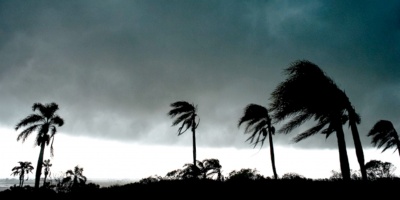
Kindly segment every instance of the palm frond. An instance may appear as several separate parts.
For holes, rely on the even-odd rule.
[[[40,125],[38,123],[37,125],[33,125],[27,128],[20,133],[17,137],[17,141],[21,140],[22,138],[22,142],[26,142],[25,141],[30,134],[37,129]]]
[[[193,113],[189,112],[185,113],[184,113],[178,117],[173,121],[172,126],[174,126],[180,123],[185,120],[190,120],[191,116],[192,118]]]
[[[36,123],[40,122],[44,122],[45,121],[43,117],[44,116],[41,116],[37,114],[32,114],[23,119],[15,126],[15,130],[17,130],[22,127],[25,126]]]
[[[329,122],[329,121],[325,120],[327,121],[321,121],[315,126],[307,130],[293,138],[293,141],[296,143],[300,142],[300,141],[305,139],[313,135],[314,135],[322,130]]]
[[[58,115],[54,115],[51,119],[50,123],[53,124],[58,125],[60,127],[64,125],[64,119],[63,119],[59,116]]]
[[[292,119],[277,131],[280,133],[284,133],[287,134],[293,130],[294,129],[300,126],[306,122],[308,120],[312,118],[312,114],[307,112],[304,112],[299,114]]]
[[[184,113],[191,112],[195,112],[196,109],[195,108],[193,104],[189,104],[188,102],[182,101],[177,101],[179,102],[172,103],[170,106],[174,108],[172,109],[168,112],[168,114],[170,117],[174,117],[179,114]]]

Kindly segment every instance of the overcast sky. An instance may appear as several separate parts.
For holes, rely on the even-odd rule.
[[[316,64],[345,91],[362,120],[359,129],[363,147],[371,147],[367,133],[378,120],[385,119],[393,122],[396,129],[400,130],[400,4],[398,0],[376,1],[293,1],[272,0],[244,1],[145,0],[139,1],[115,0],[105,1],[89,0],[53,1],[37,0],[15,1],[0,0],[0,127],[13,129],[18,121],[32,113],[31,105],[36,102],[46,103],[55,102],[61,107],[58,113],[66,122],[58,131],[69,136],[77,136],[142,144],[192,146],[190,132],[178,137],[177,133],[178,127],[171,127],[172,119],[167,116],[171,102],[186,101],[197,105],[201,122],[197,130],[197,147],[215,147],[254,148],[244,140],[248,137],[236,125],[246,105],[253,102],[268,107],[271,92],[286,78],[282,72],[293,62],[300,59],[306,59]],[[296,134],[308,128],[306,124],[287,135],[275,135],[275,143],[282,146],[288,145],[300,148],[336,148],[336,136],[326,139],[321,134],[295,144],[290,141]],[[350,149],[354,145],[349,128],[345,127],[346,144]]]

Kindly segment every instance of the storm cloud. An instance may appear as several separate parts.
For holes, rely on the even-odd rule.
[[[197,130],[198,146],[225,147],[253,147],[245,142],[247,136],[236,125],[246,105],[252,103],[268,106],[271,93],[279,83],[286,78],[282,72],[295,60],[306,59],[321,67],[349,97],[362,119],[359,129],[364,147],[370,146],[370,139],[365,136],[377,120],[386,119],[394,122],[396,128],[400,129],[400,29],[400,1],[200,1],[175,0],[171,1],[154,0],[147,1],[58,1],[23,1],[0,1],[0,126],[13,128],[18,121],[32,112],[31,107],[34,102],[48,103],[55,102],[60,106],[59,113],[67,123],[58,130],[64,134],[143,143],[174,145],[191,145],[190,133],[177,137],[177,127],[171,127],[172,121],[167,115],[171,103],[180,100],[196,104],[201,121]],[[321,134],[294,145],[299,147],[336,148],[336,137],[326,139]],[[276,135],[276,144],[292,146],[291,139],[298,132],[307,129],[308,123],[288,135]],[[352,147],[353,143],[349,129],[345,129],[347,146]]]

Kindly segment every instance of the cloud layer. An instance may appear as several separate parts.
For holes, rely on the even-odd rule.
[[[0,3],[0,101],[0,124],[4,127],[13,128],[18,121],[32,112],[31,107],[34,102],[57,102],[60,106],[60,114],[67,123],[58,131],[70,135],[82,135],[107,139],[173,145],[191,145],[190,133],[177,137],[177,127],[171,127],[172,121],[167,115],[170,103],[181,100],[197,104],[201,122],[197,132],[198,146],[227,147],[253,147],[245,142],[247,136],[236,126],[246,104],[253,103],[268,106],[271,91],[285,78],[281,72],[292,62],[299,59],[306,59],[320,66],[346,92],[362,119],[359,129],[364,146],[370,146],[370,139],[365,136],[377,120],[382,119],[391,120],[399,130],[400,114],[400,3],[396,1],[333,1],[154,1],[89,1],[4,1]],[[295,144],[300,147],[336,148],[336,137],[326,139],[321,135]],[[276,143],[283,145],[293,145],[290,140],[296,133],[307,128],[307,123],[289,135],[276,135]],[[349,147],[353,145],[349,130],[345,129],[348,134],[346,142]]]

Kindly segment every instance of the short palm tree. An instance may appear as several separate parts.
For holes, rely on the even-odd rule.
[[[74,170],[70,170],[66,171],[66,176],[63,180],[62,182],[70,187],[76,187],[81,186],[85,184],[87,180],[86,176],[83,175],[83,168],[79,167],[80,166],[76,166],[75,165]]]
[[[50,167],[53,165],[50,163],[50,159],[46,159],[48,160],[44,160],[43,164],[44,170],[44,177],[43,186],[47,185],[46,184],[47,177],[51,174],[50,169]]]
[[[32,173],[32,171],[34,168],[31,162],[25,162],[19,161],[21,162],[17,162],[21,165],[13,167],[12,170],[13,171],[11,175],[15,176],[19,175],[19,186],[22,187],[24,183],[25,177],[26,176],[27,176],[26,180],[28,180],[28,177],[29,173]]]
[[[172,124],[174,126],[181,124],[180,128],[178,130],[178,136],[179,136],[188,130],[191,129],[192,133],[193,147],[193,165],[196,166],[196,135],[195,137],[196,132],[195,131],[199,124],[200,120],[198,117],[197,112],[197,106],[196,106],[185,101],[178,101],[171,104],[172,109],[168,112],[168,114],[171,118],[176,117]],[[196,123],[196,118],[198,118],[199,119]]]
[[[371,142],[374,146],[380,148],[384,147],[383,148],[382,152],[386,151],[387,149],[392,148],[394,147],[399,153],[400,156],[400,142],[399,137],[391,121],[385,120],[378,120],[380,121],[376,122],[372,129],[369,131],[368,136],[372,137],[372,141]]]
[[[43,104],[39,103],[34,103],[31,110],[36,111],[38,109],[39,113],[32,114],[23,119],[16,125],[15,129],[17,130],[25,126],[29,126],[19,134],[16,141],[22,140],[23,143],[32,132],[37,131],[38,133],[35,142],[37,146],[40,146],[40,151],[36,170],[35,181],[35,188],[39,188],[40,179],[43,163],[43,157],[46,144],[48,146],[51,140],[50,152],[52,157],[54,155],[53,148],[54,137],[57,132],[57,126],[59,127],[64,124],[64,120],[55,113],[59,108],[56,103]]]
[[[266,138],[268,137],[270,149],[271,162],[274,175],[274,179],[279,178],[276,171],[274,150],[272,134],[273,136],[275,133],[275,129],[272,125],[270,116],[268,112],[267,108],[260,105],[254,104],[248,104],[244,110],[244,114],[240,119],[238,123],[239,128],[243,123],[246,123],[245,134],[247,133],[251,134],[246,141],[250,141],[250,143],[254,144],[254,148],[258,144],[263,145]]]

